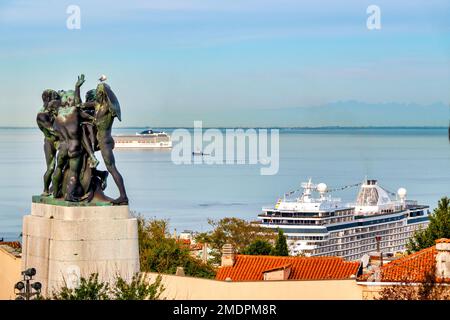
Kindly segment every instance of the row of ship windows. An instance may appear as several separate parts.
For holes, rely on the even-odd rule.
[[[327,245],[326,247],[316,249],[316,254],[327,255],[321,253],[330,252],[334,252],[336,255],[336,251],[346,249],[342,255],[346,256],[355,252],[360,252],[368,251],[376,249],[376,243],[368,244],[368,242],[374,242],[372,237],[372,241],[367,240],[349,244],[342,244],[331,246]],[[403,250],[405,246],[406,239],[410,238],[413,234],[415,228],[413,228],[408,231],[388,236],[384,235],[382,240],[389,240],[387,241],[383,241],[379,244],[381,248],[388,248],[391,250]],[[374,238],[375,234],[372,235]]]
[[[320,217],[323,218],[332,217],[353,216],[354,212],[351,210],[341,210],[343,211],[329,212],[318,212],[320,213],[314,212],[279,212],[267,211],[265,215],[271,217],[297,218],[303,218],[301,217],[312,218],[316,218]]]
[[[289,240],[304,240],[317,241],[326,240],[329,238],[326,236],[291,236],[290,235]]]
[[[263,223],[271,224],[275,224],[296,225],[323,225],[342,222],[353,221],[353,216],[349,216],[347,217],[335,218],[324,220],[293,220],[271,219],[263,219]]]
[[[389,240],[394,239],[398,239],[404,237],[403,234],[411,235],[414,231],[421,227],[420,225],[411,226],[407,227],[401,227],[401,223],[397,223],[398,228],[393,224],[389,226],[386,230],[382,230],[384,226],[379,226],[376,228],[371,227],[372,230],[367,233],[363,234],[359,234],[355,236],[343,237],[337,233],[331,234],[330,237],[335,239],[329,240],[328,244],[333,244],[338,242],[339,239],[341,242],[347,242],[356,241],[362,239],[373,239],[376,235],[380,235]],[[337,239],[335,237],[341,237]]]
[[[340,211],[320,213],[312,212],[280,212],[268,211],[265,215],[272,217],[300,217],[298,218],[305,217],[332,217],[353,216],[354,212],[351,210],[340,210]],[[414,211],[410,213],[410,217],[420,216],[424,215],[424,210]],[[399,210],[386,209],[381,211],[382,214],[391,213],[397,212]]]
[[[353,216],[349,216],[347,217],[335,218],[324,220],[294,220],[272,219],[263,219],[263,223],[272,224],[298,225],[323,225],[337,223],[353,221]],[[363,222],[366,225],[376,224],[403,219],[403,216],[387,218]],[[422,214],[423,216],[423,211]]]
[[[385,224],[374,226],[366,227],[362,227],[351,229],[336,232],[332,232],[330,236],[335,236],[335,237],[361,233],[375,231],[390,228],[400,227],[403,226],[403,222],[400,221],[400,222]],[[364,236],[366,235],[362,235],[360,236]]]
[[[306,217],[334,217],[349,216],[347,215],[353,216],[354,212],[353,210],[338,210],[340,211],[330,212],[319,212],[321,213],[315,212],[284,212],[268,211],[267,210],[266,215],[272,217],[287,217],[291,218],[293,217],[297,218]]]
[[[319,225],[323,224],[323,222],[319,220],[305,220],[295,221],[291,220],[267,219],[263,219],[263,223],[274,224],[279,224],[306,225]]]
[[[397,222],[388,224],[366,227],[350,228],[329,233],[327,229],[300,229],[292,228],[288,229],[284,227],[283,232],[288,233],[290,238],[296,233],[300,234],[311,233],[316,235],[319,234],[323,234],[322,239],[327,239],[326,236],[328,235],[332,238],[346,238],[355,235],[360,236],[360,238],[369,238],[372,236],[371,233],[376,232],[383,230],[387,230],[392,229],[391,232],[400,232],[408,230],[412,230],[426,225],[427,222],[410,225],[406,225],[404,221],[399,221]]]
[[[357,254],[355,255],[345,256],[344,260],[350,261],[359,260],[361,257],[361,252],[357,252]],[[401,252],[405,250],[405,246],[401,245],[403,246],[397,246],[389,248],[389,251],[392,253],[397,252]],[[387,252],[386,254],[388,254]]]
[[[410,232],[403,232],[405,233],[400,233],[393,235],[384,234],[376,233],[371,234],[371,238],[365,239],[364,240],[360,239],[352,241],[334,241],[319,243],[315,243],[318,245],[323,247],[327,247],[331,245],[342,245],[350,248],[353,247],[359,247],[362,245],[372,245],[376,243],[375,236],[380,235],[382,236],[381,246],[382,246],[389,241],[400,241],[402,242],[413,234]]]
[[[379,231],[374,233],[368,233],[345,237],[340,237],[337,232],[331,234],[331,239],[327,236],[290,236],[289,239],[295,241],[301,240],[304,241],[324,241],[328,240],[328,242],[318,245],[326,245],[335,244],[339,242],[344,243],[352,242],[360,240],[359,244],[368,244],[374,241],[375,235],[379,235],[383,236],[383,240],[392,240],[405,238],[403,234],[407,234],[416,229],[417,227],[412,228],[402,227],[402,223],[401,222],[394,224],[389,224],[385,230],[380,231],[383,228],[373,228],[375,227],[365,228],[366,229],[372,229],[370,230],[363,230],[367,232],[374,231]],[[347,231],[343,231],[347,235],[352,234]],[[317,243],[307,243],[310,244],[319,244]],[[394,228],[397,226],[399,228]],[[338,237],[340,238],[333,238]]]
[[[372,243],[375,241],[374,236],[381,235],[383,240],[382,243],[382,247],[385,240],[396,240],[400,239],[399,242],[404,242],[405,238],[409,238],[418,227],[416,226],[412,228],[398,228],[359,235],[351,237],[343,237],[331,239],[327,242],[319,243],[307,243],[309,244],[313,244],[321,246],[329,246],[335,244],[344,244],[351,247],[357,247],[361,245]]]
[[[422,216],[424,215],[424,211],[422,210],[420,211],[414,211],[410,213],[410,217]]]
[[[382,231],[375,233],[361,235],[350,237],[343,238],[339,239],[333,239],[328,242],[330,244],[341,243],[353,242],[355,241],[362,240],[358,243],[362,244],[365,244],[370,243],[375,241],[374,238],[377,235],[383,236],[383,240],[387,239],[391,240],[392,239],[396,239],[403,238],[402,234],[406,231],[396,229],[394,230],[388,230]]]
[[[327,220],[326,220],[324,224],[330,224],[344,222],[349,221],[353,221],[353,216],[349,216],[347,217],[338,218],[334,218]]]
[[[354,213],[354,211],[352,210],[338,210],[340,211],[330,212],[329,212],[328,216],[340,216],[353,215]]]
[[[323,248],[316,249],[316,254],[321,254],[327,252],[332,252],[335,254],[342,255],[346,256],[346,255],[358,253],[366,251],[373,251],[377,249],[376,243],[372,245],[366,245],[358,246],[355,248],[353,248],[346,246],[345,249],[341,246],[338,246],[340,245],[325,248],[321,249]],[[405,242],[404,240],[398,240],[394,241],[390,241],[381,246],[381,248],[394,246],[403,247]]]
[[[391,234],[387,232],[380,232],[378,233],[373,233],[370,238],[366,239],[357,239],[350,241],[346,239],[347,241],[331,240],[327,243],[316,243],[317,245],[322,246],[327,246],[336,244],[341,246],[343,245],[349,248],[355,247],[359,247],[363,245],[375,245],[376,243],[375,236],[379,235],[382,236],[381,246],[383,247],[388,243],[394,241],[398,241],[402,242],[411,235],[411,232],[406,232]]]
[[[153,140],[146,140],[148,141],[142,140],[144,141],[132,140],[118,140],[114,142],[118,143],[140,143],[144,144],[151,143],[157,143],[157,140],[155,139],[151,139]],[[162,142],[161,140],[160,142]]]
[[[345,259],[349,261],[361,259],[361,251],[357,251],[353,253],[354,254],[353,256],[352,253],[350,253],[345,254],[343,255],[347,257]],[[393,252],[397,252],[404,251],[405,247],[404,245],[400,245],[398,246],[391,247],[390,246],[389,251]],[[326,254],[326,256],[332,256],[332,254]],[[349,256],[347,255],[351,254]],[[364,254],[364,251],[363,252]]]

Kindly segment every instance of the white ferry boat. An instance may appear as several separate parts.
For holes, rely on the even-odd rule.
[[[164,132],[148,129],[133,135],[114,135],[113,138],[115,142],[115,148],[145,148],[143,149],[152,148],[172,148],[172,142],[169,135]]]
[[[340,256],[347,260],[356,260],[377,250],[377,237],[381,238],[379,242],[380,250],[385,254],[394,254],[405,251],[408,240],[418,228],[425,228],[429,221],[429,206],[423,205],[418,205],[416,201],[406,200],[406,189],[399,188],[397,194],[393,200],[388,191],[378,185],[377,180],[365,180],[362,184],[355,204],[345,204],[339,199],[331,198],[325,183],[314,184],[310,181],[302,184],[303,192],[298,198],[292,199],[285,198],[279,200],[273,208],[263,208],[263,213],[258,216],[262,226],[267,228],[282,229],[287,237],[290,254],[294,255],[317,256]],[[313,193],[319,194],[314,198]]]

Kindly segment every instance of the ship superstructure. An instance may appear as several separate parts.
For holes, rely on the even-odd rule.
[[[400,188],[395,196],[379,185],[376,180],[366,180],[360,184],[360,189],[355,204],[344,203],[339,199],[331,197],[328,189],[325,183],[314,184],[310,180],[302,185],[303,191],[299,197],[293,199],[286,197],[279,199],[274,207],[263,208],[263,213],[258,216],[263,227],[283,230],[288,239],[289,250],[292,255],[319,256],[340,256],[347,260],[355,260],[377,249],[377,236],[382,253],[395,253],[404,251],[408,240],[418,228],[425,228],[429,220],[429,206],[419,205],[414,201],[406,200],[406,189]]]
[[[151,129],[147,129],[134,135],[117,135],[113,136],[115,143],[115,148],[140,148],[147,149],[172,148],[172,142],[169,135],[162,131],[156,131]]]

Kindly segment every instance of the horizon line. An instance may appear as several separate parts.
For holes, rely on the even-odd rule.
[[[232,128],[247,129],[302,129],[446,129],[450,127],[442,126],[410,126],[397,125],[393,126],[206,126],[201,129],[228,129]],[[141,129],[145,128],[166,129],[194,129],[194,126],[127,126],[119,126],[112,129]],[[38,129],[38,126],[0,126],[0,129]]]

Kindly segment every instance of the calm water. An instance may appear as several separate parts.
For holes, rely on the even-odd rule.
[[[280,130],[280,163],[279,174],[272,176],[260,176],[259,165],[174,165],[170,159],[170,151],[116,150],[117,165],[124,177],[130,200],[131,209],[146,216],[169,219],[171,227],[180,231],[186,229],[204,231],[209,229],[207,218],[217,219],[228,215],[253,220],[264,205],[270,205],[286,192],[298,188],[300,183],[310,177],[316,182],[325,182],[331,188],[360,182],[365,176],[378,179],[381,185],[394,192],[401,186],[408,189],[408,199],[415,199],[434,208],[439,198],[450,194],[450,147],[446,129],[322,129],[318,130],[298,129]],[[38,129],[0,129],[0,233],[0,237],[15,238],[21,231],[22,216],[30,212],[31,196],[42,191],[42,177],[45,167],[41,134]],[[353,201],[358,189],[352,188],[333,194],[347,201]],[[106,193],[113,196],[119,195],[111,178]],[[138,130],[118,129],[114,133],[133,133]]]

